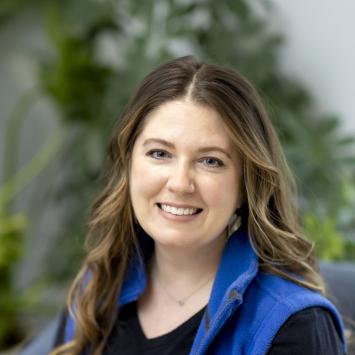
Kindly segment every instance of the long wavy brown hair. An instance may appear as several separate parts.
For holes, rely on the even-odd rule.
[[[189,97],[192,101],[209,107],[217,111],[229,129],[234,143],[242,158],[243,166],[243,174],[242,193],[247,211],[247,223],[250,240],[260,260],[260,266],[263,270],[294,281],[311,289],[324,292],[324,284],[316,269],[312,244],[304,238],[298,222],[297,211],[294,204],[296,197],[294,185],[276,134],[257,92],[245,78],[233,70],[223,67],[199,62],[194,57],[188,56],[173,60],[163,64],[146,76],[129,102],[117,123],[110,142],[105,188],[93,205],[86,245],[87,255],[83,265],[73,283],[68,296],[68,310],[75,320],[76,328],[73,340],[55,349],[51,355],[68,354],[79,354],[86,349],[96,355],[102,353],[117,313],[117,302],[127,267],[131,258],[137,251],[138,246],[136,224],[129,194],[129,175],[132,150],[136,140],[142,130],[146,115],[167,101]]]

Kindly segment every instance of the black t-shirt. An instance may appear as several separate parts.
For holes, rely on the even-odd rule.
[[[161,336],[150,339],[146,338],[140,325],[136,308],[136,301],[124,306],[120,312],[120,316],[115,323],[110,335],[105,349],[102,355],[188,355],[192,346],[193,341],[199,325],[203,316],[204,309],[201,310],[175,329],[168,333]],[[332,317],[328,311],[320,307],[311,307],[296,313],[288,319],[278,332],[267,355],[343,355],[342,344],[338,333],[333,321]],[[63,337],[64,323],[63,323],[56,342],[58,344],[62,343]]]
[[[182,324],[173,330],[163,335],[151,339],[147,339],[142,329],[137,315],[136,302],[132,302],[121,309],[120,319],[116,322],[109,337],[107,346],[103,354],[108,355],[120,354],[125,355],[149,355],[153,354],[166,355],[182,355],[189,354],[196,333],[204,312],[205,307]]]
[[[268,355],[339,355],[344,353],[340,338],[331,315],[326,309],[319,307],[311,307],[296,313],[288,319],[284,325],[280,329],[274,339]]]

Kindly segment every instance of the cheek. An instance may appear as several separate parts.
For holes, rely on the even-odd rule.
[[[145,198],[154,197],[160,190],[164,184],[164,177],[162,176],[161,169],[158,167],[148,163],[144,158],[138,158],[132,160],[131,174],[130,181],[130,186],[131,196],[132,200],[136,200]]]
[[[240,199],[240,188],[238,180],[234,174],[231,174],[217,179],[210,179],[209,181],[205,181],[203,190],[204,200],[212,207],[222,208],[224,212],[227,213],[233,212],[239,205]]]

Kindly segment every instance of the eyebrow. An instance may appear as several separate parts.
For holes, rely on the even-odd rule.
[[[151,143],[157,143],[161,144],[170,148],[175,148],[174,144],[170,142],[163,139],[157,138],[148,138],[150,139],[146,139],[143,143],[143,146],[145,146]],[[201,153],[213,151],[218,151],[222,153],[228,157],[230,159],[232,159],[231,155],[225,150],[224,149],[217,146],[207,146],[199,149],[198,148],[198,152],[202,152]]]

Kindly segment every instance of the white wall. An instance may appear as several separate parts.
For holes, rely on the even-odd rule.
[[[355,23],[354,19],[355,13],[355,1],[351,0],[336,1],[332,0],[273,0],[275,11],[273,23],[285,35],[286,43],[282,51],[281,63],[283,71],[290,73],[306,85],[314,96],[318,105],[322,111],[333,113],[344,121],[344,130],[355,134]]]

